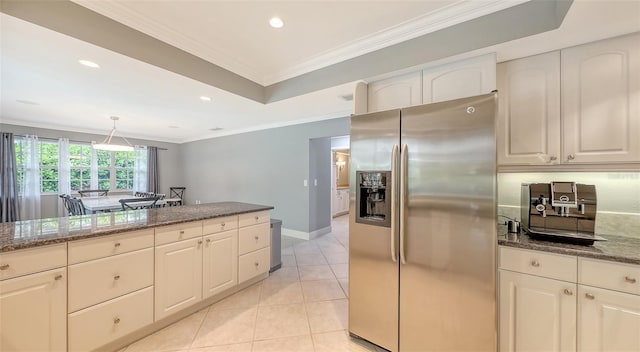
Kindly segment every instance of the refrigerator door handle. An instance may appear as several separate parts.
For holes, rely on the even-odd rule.
[[[408,148],[407,144],[403,144],[400,157],[400,229],[399,233],[400,255],[401,263],[406,264],[405,252],[404,248],[405,228],[405,218],[406,200],[407,168],[408,152]]]
[[[391,176],[391,192],[390,196],[391,200],[391,220],[390,218],[391,226],[391,257],[393,262],[397,262],[397,258],[396,254],[395,239],[397,224],[397,202],[396,198],[397,176],[397,164],[399,148],[399,144],[394,144],[392,151]]]

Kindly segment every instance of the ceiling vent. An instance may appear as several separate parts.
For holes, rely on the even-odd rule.
[[[219,131],[224,129],[220,127],[213,127],[215,128],[211,128],[208,130],[213,131]]]
[[[338,97],[346,101],[352,101],[353,99],[353,94],[349,94],[345,95],[342,95]]]

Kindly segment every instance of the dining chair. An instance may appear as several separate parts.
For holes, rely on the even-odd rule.
[[[63,205],[67,212],[68,215],[70,212],[69,203],[67,198],[70,197],[66,194],[61,194],[60,193],[59,198],[61,198]]]
[[[159,199],[158,197],[138,197],[136,198],[120,199],[119,201],[122,207],[122,210],[131,210],[148,209],[155,208],[156,204]]]
[[[83,203],[81,198],[77,198],[66,195],[66,201],[68,205],[68,206],[67,210],[69,215],[86,215],[86,211]]]
[[[184,193],[186,189],[186,187],[170,187],[170,191],[169,198],[178,198],[181,200],[178,202],[171,202],[173,203],[168,205],[178,205],[174,203],[179,203],[179,205],[183,205],[184,201]]]
[[[79,190],[78,192],[80,196],[80,197],[91,196],[95,194],[95,196],[107,196],[109,191],[110,190],[104,190],[99,189],[95,190]]]

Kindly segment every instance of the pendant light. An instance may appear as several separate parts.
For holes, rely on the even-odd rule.
[[[133,151],[134,149],[132,145],[128,141],[124,136],[118,136],[124,143],[119,144],[111,142],[117,131],[115,124],[120,118],[116,116],[110,116],[111,120],[113,120],[113,128],[102,143],[96,143],[92,144],[93,149],[99,150],[114,151]]]

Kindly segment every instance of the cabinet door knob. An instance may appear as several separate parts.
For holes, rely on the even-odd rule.
[[[114,323],[115,324],[121,323],[120,322],[120,318],[116,317],[116,319],[115,317],[113,321]]]
[[[0,266],[0,270],[5,270],[9,269],[10,265],[9,264],[5,264]]]
[[[225,227],[226,224],[223,222],[222,224],[221,222],[221,227]]]
[[[212,242],[211,241],[211,239],[209,238],[205,241],[208,243]]]
[[[260,265],[258,264],[260,263],[256,262],[253,264],[257,267]]]
[[[636,283],[637,280],[635,278],[627,276],[625,276],[625,281],[629,283]]]
[[[590,293],[586,293],[585,296],[587,299],[591,300],[595,299],[595,296],[594,295]]]
[[[114,280],[119,280],[120,279],[120,275],[115,275],[114,278]]]
[[[186,231],[183,230],[179,231],[179,235],[180,233],[181,235],[185,233],[184,232]]]
[[[567,157],[568,160],[573,160],[575,159],[575,155],[573,154],[569,154]]]
[[[115,246],[116,248],[121,246],[121,243],[117,242],[114,244],[114,248]]]
[[[60,274],[59,274],[55,276],[54,279],[54,280],[58,280],[62,279],[63,276]]]
[[[256,236],[254,237],[257,242],[259,240],[259,236]]]
[[[201,240],[200,239],[197,243],[199,244],[197,245],[200,245],[204,242]]]
[[[536,260],[532,260],[531,262],[531,266],[535,267],[539,267],[540,265],[538,261]]]
[[[550,163],[552,161],[558,160],[557,159],[557,157],[553,155],[552,154],[549,158]]]
[[[259,219],[259,217],[257,216],[255,216],[255,220],[258,221]]]
[[[569,296],[573,295],[573,292],[569,289],[564,289],[564,294],[569,295]]]

